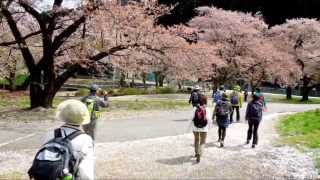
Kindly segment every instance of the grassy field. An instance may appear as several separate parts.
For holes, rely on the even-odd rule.
[[[185,101],[177,100],[134,100],[130,101],[126,100],[115,100],[110,102],[110,107],[105,110],[110,111],[123,110],[134,111],[153,110],[162,110],[179,109],[183,109],[191,106]]]
[[[287,101],[286,96],[282,95],[265,95],[265,97],[267,101],[268,102],[279,103],[296,104],[320,104],[320,98],[309,98],[309,101],[301,101],[301,97],[294,97],[290,100],[288,100]]]
[[[300,113],[286,117],[280,122],[279,126],[279,130],[282,137],[282,141],[287,144],[289,144],[297,147],[301,150],[312,151],[314,155],[315,161],[318,169],[320,169],[320,109],[316,109],[318,110]]]

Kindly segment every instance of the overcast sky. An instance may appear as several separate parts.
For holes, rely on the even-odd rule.
[[[51,8],[53,4],[54,0],[37,0],[36,3],[37,1],[36,5],[39,10],[47,10]],[[62,5],[63,7],[72,8],[76,7],[80,2],[80,0],[64,0]]]

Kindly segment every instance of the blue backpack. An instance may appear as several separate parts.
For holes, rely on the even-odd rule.
[[[214,97],[213,98],[215,103],[219,102],[222,98],[222,93],[219,91],[217,91],[214,95]]]

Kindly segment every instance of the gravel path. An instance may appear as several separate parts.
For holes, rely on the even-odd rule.
[[[297,179],[317,179],[317,173],[311,158],[290,147],[276,145],[278,136],[274,128],[277,119],[278,113],[289,112],[299,112],[320,107],[319,105],[303,105],[269,104],[269,109],[261,125],[259,146],[253,150],[248,146],[244,145],[245,136],[247,127],[246,123],[235,123],[228,129],[225,149],[219,148],[217,142],[216,127],[210,130],[204,156],[199,164],[195,163],[193,148],[193,138],[191,133],[187,131],[191,111],[169,111],[165,112],[151,111],[147,113],[131,113],[109,114],[108,121],[101,121],[96,152],[96,174],[98,179],[108,179],[112,178],[125,179],[131,178],[142,179],[180,179],[193,178],[226,179],[286,179],[290,178]],[[43,129],[36,132],[31,130],[39,128],[28,122],[18,122],[14,125],[6,125],[1,123],[1,134],[12,132],[11,137],[0,136],[3,140],[0,146],[0,177],[10,177],[12,173],[22,174],[22,178],[27,178],[25,173],[30,165],[37,148],[41,142],[41,137],[48,131],[60,124],[49,121],[45,121],[37,125]]]

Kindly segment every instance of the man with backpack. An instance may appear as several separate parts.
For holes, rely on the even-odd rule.
[[[249,144],[253,134],[253,137],[252,148],[256,148],[255,147],[258,143],[258,128],[260,123],[262,119],[263,104],[260,99],[260,97],[255,94],[253,96],[253,100],[249,103],[247,107],[245,119],[248,121],[249,129],[248,127],[247,138],[246,144]]]
[[[88,124],[90,121],[90,116],[86,106],[81,102],[77,100],[67,100],[58,105],[56,116],[57,120],[65,121],[65,124],[59,128],[55,129],[47,138],[48,140],[37,153],[35,157],[32,165],[28,172],[30,179],[41,180],[54,180],[58,179],[69,180],[73,180],[84,179],[89,180],[94,179],[94,156],[93,141],[91,137],[83,132],[80,128],[81,125]]]
[[[218,142],[220,143],[220,147],[224,147],[224,142],[226,135],[226,130],[228,127],[230,123],[229,119],[229,115],[232,110],[231,104],[230,103],[227,98],[227,94],[224,93],[223,92],[221,101],[218,102],[215,107],[212,118],[214,120],[215,115],[218,126],[218,138],[219,136]]]
[[[106,95],[104,95],[104,98],[99,98],[101,97],[97,96],[97,92],[99,89],[98,85],[94,84],[90,86],[90,94],[87,96],[81,99],[81,101],[85,104],[86,104],[90,114],[91,120],[89,124],[83,126],[84,131],[88,134],[94,139],[95,139],[97,121],[100,117],[101,116],[99,111],[101,107],[107,107],[108,105],[108,100]]]
[[[232,108],[232,110],[230,114],[230,123],[233,123],[233,116],[235,109],[236,111],[236,119],[238,123],[240,120],[240,108],[242,107],[243,101],[241,93],[240,94],[241,89],[239,85],[237,85],[233,88],[233,91],[230,95],[230,101]]]
[[[222,95],[224,92],[224,86],[220,86],[219,89],[219,91],[218,89],[215,93],[214,92],[212,96],[213,102],[213,103],[217,103],[222,99]]]
[[[196,160],[199,164],[201,157],[203,153],[204,146],[206,142],[207,133],[212,123],[212,117],[210,114],[210,109],[206,107],[207,101],[207,97],[204,95],[200,95],[200,100],[198,105],[194,110],[194,114],[192,119],[191,126],[193,126],[194,142],[195,154]]]
[[[193,107],[197,107],[199,105],[200,101],[200,94],[201,96],[200,92],[200,88],[198,85],[192,90],[189,100],[189,104],[191,103]]]

